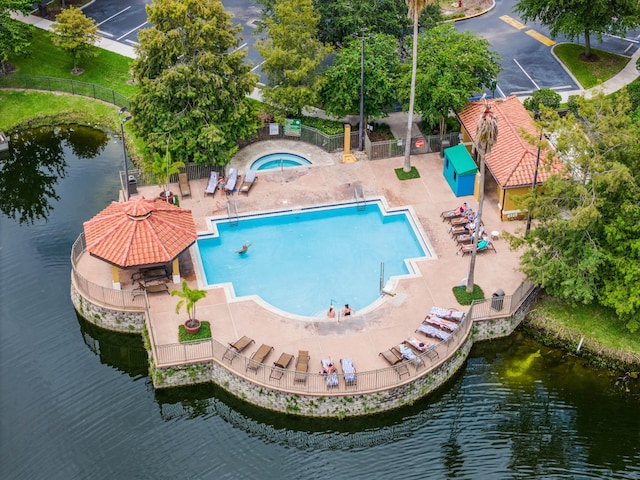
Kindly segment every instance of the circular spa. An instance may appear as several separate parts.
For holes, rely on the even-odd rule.
[[[200,237],[197,243],[207,284],[212,285],[231,283],[236,296],[257,295],[273,307],[291,314],[312,317],[324,316],[329,304],[340,308],[347,303],[356,310],[366,308],[378,299],[385,284],[390,278],[415,273],[411,260],[431,256],[427,244],[408,209],[386,210],[380,201],[363,204],[335,205],[298,211],[241,217],[237,223],[227,219],[213,222],[214,234]]]
[[[304,166],[311,165],[312,162],[299,155],[290,153],[275,153],[271,154],[265,155],[253,161],[250,167],[251,170],[269,170],[273,169]]]

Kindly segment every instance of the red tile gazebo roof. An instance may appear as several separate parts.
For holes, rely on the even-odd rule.
[[[87,250],[90,254],[122,268],[164,263],[168,263],[194,243],[197,238],[196,228],[191,211],[179,208],[161,199],[150,200],[140,197],[123,203],[113,202],[89,221],[84,222],[84,228]]]
[[[487,100],[498,120],[498,138],[490,153],[486,158],[486,164],[501,187],[510,188],[532,184],[534,175],[537,152],[537,147],[528,143],[522,136],[521,128],[537,140],[539,134],[539,130],[528,112],[517,97],[511,96],[504,99],[493,99]],[[473,141],[475,141],[477,123],[485,104],[484,100],[471,101],[464,110],[458,114],[461,123]],[[552,173],[560,170],[561,166],[560,162],[556,160],[549,171],[542,166],[548,163],[546,159],[547,152],[542,149],[537,179],[538,184],[543,183]]]

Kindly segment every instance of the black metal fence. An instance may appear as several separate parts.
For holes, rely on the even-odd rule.
[[[49,91],[64,92],[87,97],[108,102],[120,107],[130,108],[130,103],[127,97],[111,89],[90,83],[82,82],[71,79],[66,79],[51,77],[45,77],[13,74],[6,76],[0,76],[0,88],[9,88],[32,89]]]

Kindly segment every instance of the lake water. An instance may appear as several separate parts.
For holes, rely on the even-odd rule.
[[[0,479],[232,479],[313,478],[318,479],[427,478],[476,479],[547,478],[580,479],[585,478],[640,479],[640,392],[634,383],[629,394],[616,384],[617,374],[589,368],[582,359],[542,346],[520,335],[475,346],[464,369],[434,395],[402,410],[369,418],[338,421],[299,419],[251,407],[212,386],[155,392],[146,373],[145,354],[139,337],[107,333],[78,319],[69,300],[70,247],[82,229],[82,223],[117,198],[117,170],[121,168],[121,145],[85,129],[24,132],[18,159],[0,160],[0,189],[3,212],[0,219]],[[48,212],[46,221],[38,212]]]

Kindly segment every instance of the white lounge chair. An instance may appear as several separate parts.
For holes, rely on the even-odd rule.
[[[218,175],[216,171],[211,171],[210,176],[207,186],[205,190],[205,194],[210,194],[214,195],[216,191],[218,182]]]

